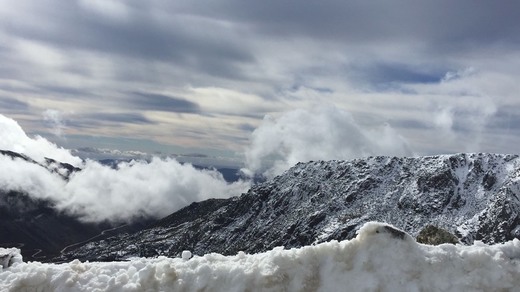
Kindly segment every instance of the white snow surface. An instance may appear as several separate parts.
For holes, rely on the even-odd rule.
[[[62,264],[53,264],[34,262],[16,262],[9,267],[0,270],[0,291],[513,291],[520,286],[520,240],[490,246],[477,242],[473,246],[451,245],[429,246],[416,243],[411,236],[390,231],[387,224],[371,222],[364,225],[359,231],[357,237],[349,241],[333,241],[303,248],[287,250],[276,248],[268,252],[250,255],[240,252],[234,256],[211,254],[189,258],[137,258],[124,262],[81,262],[77,260]]]

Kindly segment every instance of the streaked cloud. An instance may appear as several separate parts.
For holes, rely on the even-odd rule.
[[[153,93],[133,92],[128,95],[128,103],[138,109],[143,110],[163,111],[181,113],[196,113],[200,111],[199,107],[196,103],[188,101],[184,99],[160,94]]]
[[[339,1],[313,2],[265,1],[249,3],[233,0],[217,1],[91,1],[22,0],[0,4],[0,104],[4,115],[15,117],[30,132],[50,137],[53,131],[45,127],[41,113],[49,109],[67,113],[64,135],[125,138],[133,137],[175,147],[196,148],[202,152],[239,151],[249,146],[251,129],[260,125],[265,115],[277,115],[297,109],[310,110],[325,103],[347,110],[362,128],[388,123],[419,154],[465,151],[470,148],[476,151],[503,152],[517,151],[509,145],[520,143],[520,132],[515,126],[505,131],[496,126],[516,123],[515,115],[497,116],[518,106],[520,63],[520,24],[516,13],[520,8],[518,2],[460,1]],[[438,135],[451,135],[452,139],[433,139]],[[78,148],[82,146],[80,139],[72,139]]]
[[[11,112],[17,112],[24,111],[28,110],[29,107],[27,103],[14,98],[6,97],[1,97],[0,95],[0,108],[4,110],[7,110]]]

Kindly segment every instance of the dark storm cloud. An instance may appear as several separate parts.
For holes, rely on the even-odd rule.
[[[150,14],[151,7],[129,7],[130,12],[127,19],[121,21],[109,20],[106,16],[90,12],[74,1],[61,2],[46,1],[47,3],[36,2],[31,9],[38,12],[36,17],[50,17],[43,20],[52,24],[35,26],[21,20],[12,20],[5,24],[10,33],[29,39],[41,41],[60,48],[78,49],[123,56],[152,61],[174,62],[176,66],[207,70],[216,74],[221,71],[225,75],[236,71],[233,63],[252,62],[254,58],[229,31],[221,29],[209,23],[191,23],[177,14],[175,10],[162,12],[168,14],[167,22],[162,22]]]
[[[25,7],[29,21],[23,21],[24,17],[13,18],[2,23],[9,34],[31,40],[38,40],[56,48],[73,49],[134,59],[148,63],[152,69],[151,62],[162,62],[193,74],[186,74],[181,77],[193,85],[207,80],[201,75],[234,80],[249,80],[256,72],[247,70],[241,65],[252,65],[250,69],[255,70],[258,56],[263,50],[262,42],[279,38],[284,41],[303,37],[315,41],[325,41],[345,48],[345,54],[349,56],[348,47],[367,46],[384,54],[386,42],[399,43],[403,47],[418,46],[432,55],[449,50],[458,53],[463,49],[485,50],[486,47],[498,44],[506,47],[520,42],[520,24],[517,20],[520,2],[508,0],[499,3],[481,0],[475,1],[422,1],[400,0],[391,2],[382,0],[370,1],[328,1],[324,2],[306,1],[257,1],[253,2],[233,1],[174,1],[170,2],[154,1],[132,1],[118,2],[127,8],[125,18],[116,19],[88,10],[77,1],[47,1],[33,1]],[[424,80],[428,81],[440,77],[431,72],[411,71],[407,67],[396,68],[383,66],[369,72],[371,80],[385,84],[393,78],[397,81]],[[144,68],[131,68],[129,63],[120,63],[117,78],[124,80],[146,79],[146,75],[140,73]],[[413,64],[415,60],[400,60]]]
[[[14,111],[23,111],[28,110],[29,106],[27,103],[18,100],[14,98],[0,96],[0,108],[1,110]]]
[[[185,99],[159,94],[140,92],[133,92],[129,94],[128,100],[131,106],[137,108],[135,109],[148,110],[163,111],[181,113],[195,113],[200,112],[199,106],[195,103],[185,100]]]
[[[238,126],[238,129],[248,132],[253,132],[256,128],[256,127],[252,125],[247,123],[243,123]]]
[[[390,121],[389,120],[389,124],[396,128],[404,129],[408,129],[427,130],[432,129],[432,126],[418,120],[408,119],[395,119]]]
[[[47,85],[43,86],[38,87],[43,91],[52,94],[71,96],[83,97],[87,96],[92,95],[89,91],[77,88],[61,86]]]
[[[0,65],[0,77],[11,77],[13,72],[16,71],[11,68],[11,66],[8,66],[8,62],[6,62],[11,55],[12,55],[13,51],[10,46],[7,45],[9,44],[1,44],[0,42],[0,58],[4,61],[2,65],[1,67]],[[0,19],[0,23],[1,25],[1,21]]]
[[[429,65],[414,65],[402,63],[377,62],[366,64],[352,64],[345,69],[345,74],[360,84],[366,84],[377,91],[392,90],[404,90],[406,89],[399,86],[403,84],[412,84],[419,83],[424,84],[433,83],[437,83],[441,81],[448,69],[431,68]]]
[[[248,2],[233,0],[214,2],[210,1],[196,7],[197,11],[206,15],[219,15],[227,19],[233,19],[265,33],[282,36],[296,34],[318,38],[333,38],[339,41],[381,40],[398,37],[419,39],[442,43],[461,43],[465,42],[485,44],[490,41],[506,40],[518,43],[520,39],[519,33],[520,25],[517,19],[520,8],[520,2],[512,0],[497,2],[480,0],[474,1],[451,1],[447,0],[435,1],[414,1],[410,0],[388,1],[381,0],[371,1],[326,1],[322,2],[310,1],[264,1]]]
[[[82,125],[91,125],[108,123],[112,123],[139,124],[155,124],[155,123],[142,115],[137,113],[92,113],[77,117],[75,121],[70,122],[71,125],[77,127],[82,127]]]
[[[488,127],[495,130],[513,131],[518,132],[520,129],[520,105],[513,105],[515,106],[502,107],[498,109],[494,116],[490,119]]]
[[[445,74],[446,70],[440,70],[436,72],[431,72],[423,67],[414,68],[406,64],[375,63],[364,70],[363,69],[359,70],[365,75],[365,79],[377,84],[392,83],[436,83],[440,81]]]

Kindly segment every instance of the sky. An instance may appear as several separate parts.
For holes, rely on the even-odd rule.
[[[17,122],[30,137],[40,136],[66,149],[95,148],[169,154],[202,154],[243,165],[252,172],[278,171],[301,159],[345,159],[368,155],[424,155],[463,152],[516,153],[520,140],[520,84],[517,80],[520,75],[520,3],[516,1],[410,1],[286,1],[138,1],[91,0],[77,1],[37,0],[0,1],[0,114]]]

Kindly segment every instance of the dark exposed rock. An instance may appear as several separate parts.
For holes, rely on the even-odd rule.
[[[8,156],[9,157],[13,158],[17,158],[31,162],[37,163],[36,162],[25,155],[15,152],[7,150],[0,150],[0,155]]]
[[[497,180],[496,176],[492,173],[486,173],[483,178],[482,180],[482,184],[487,191],[488,191],[493,187]]]
[[[383,226],[384,230],[388,233],[392,235],[394,237],[398,239],[404,239],[406,235],[406,234],[404,231],[394,228],[390,226]]]
[[[425,244],[434,245],[438,245],[446,243],[455,244],[460,242],[457,237],[449,232],[441,228],[432,225],[428,225],[422,229],[419,233],[417,237],[417,242]]]
[[[57,211],[49,201],[34,199],[24,193],[16,191],[0,191],[0,247],[9,247],[14,246],[20,248],[25,259],[28,260],[45,260],[46,256],[52,255],[54,256],[58,255],[61,249],[70,244],[87,240],[105,229],[109,228],[109,224],[89,224],[81,222],[76,218]]]

